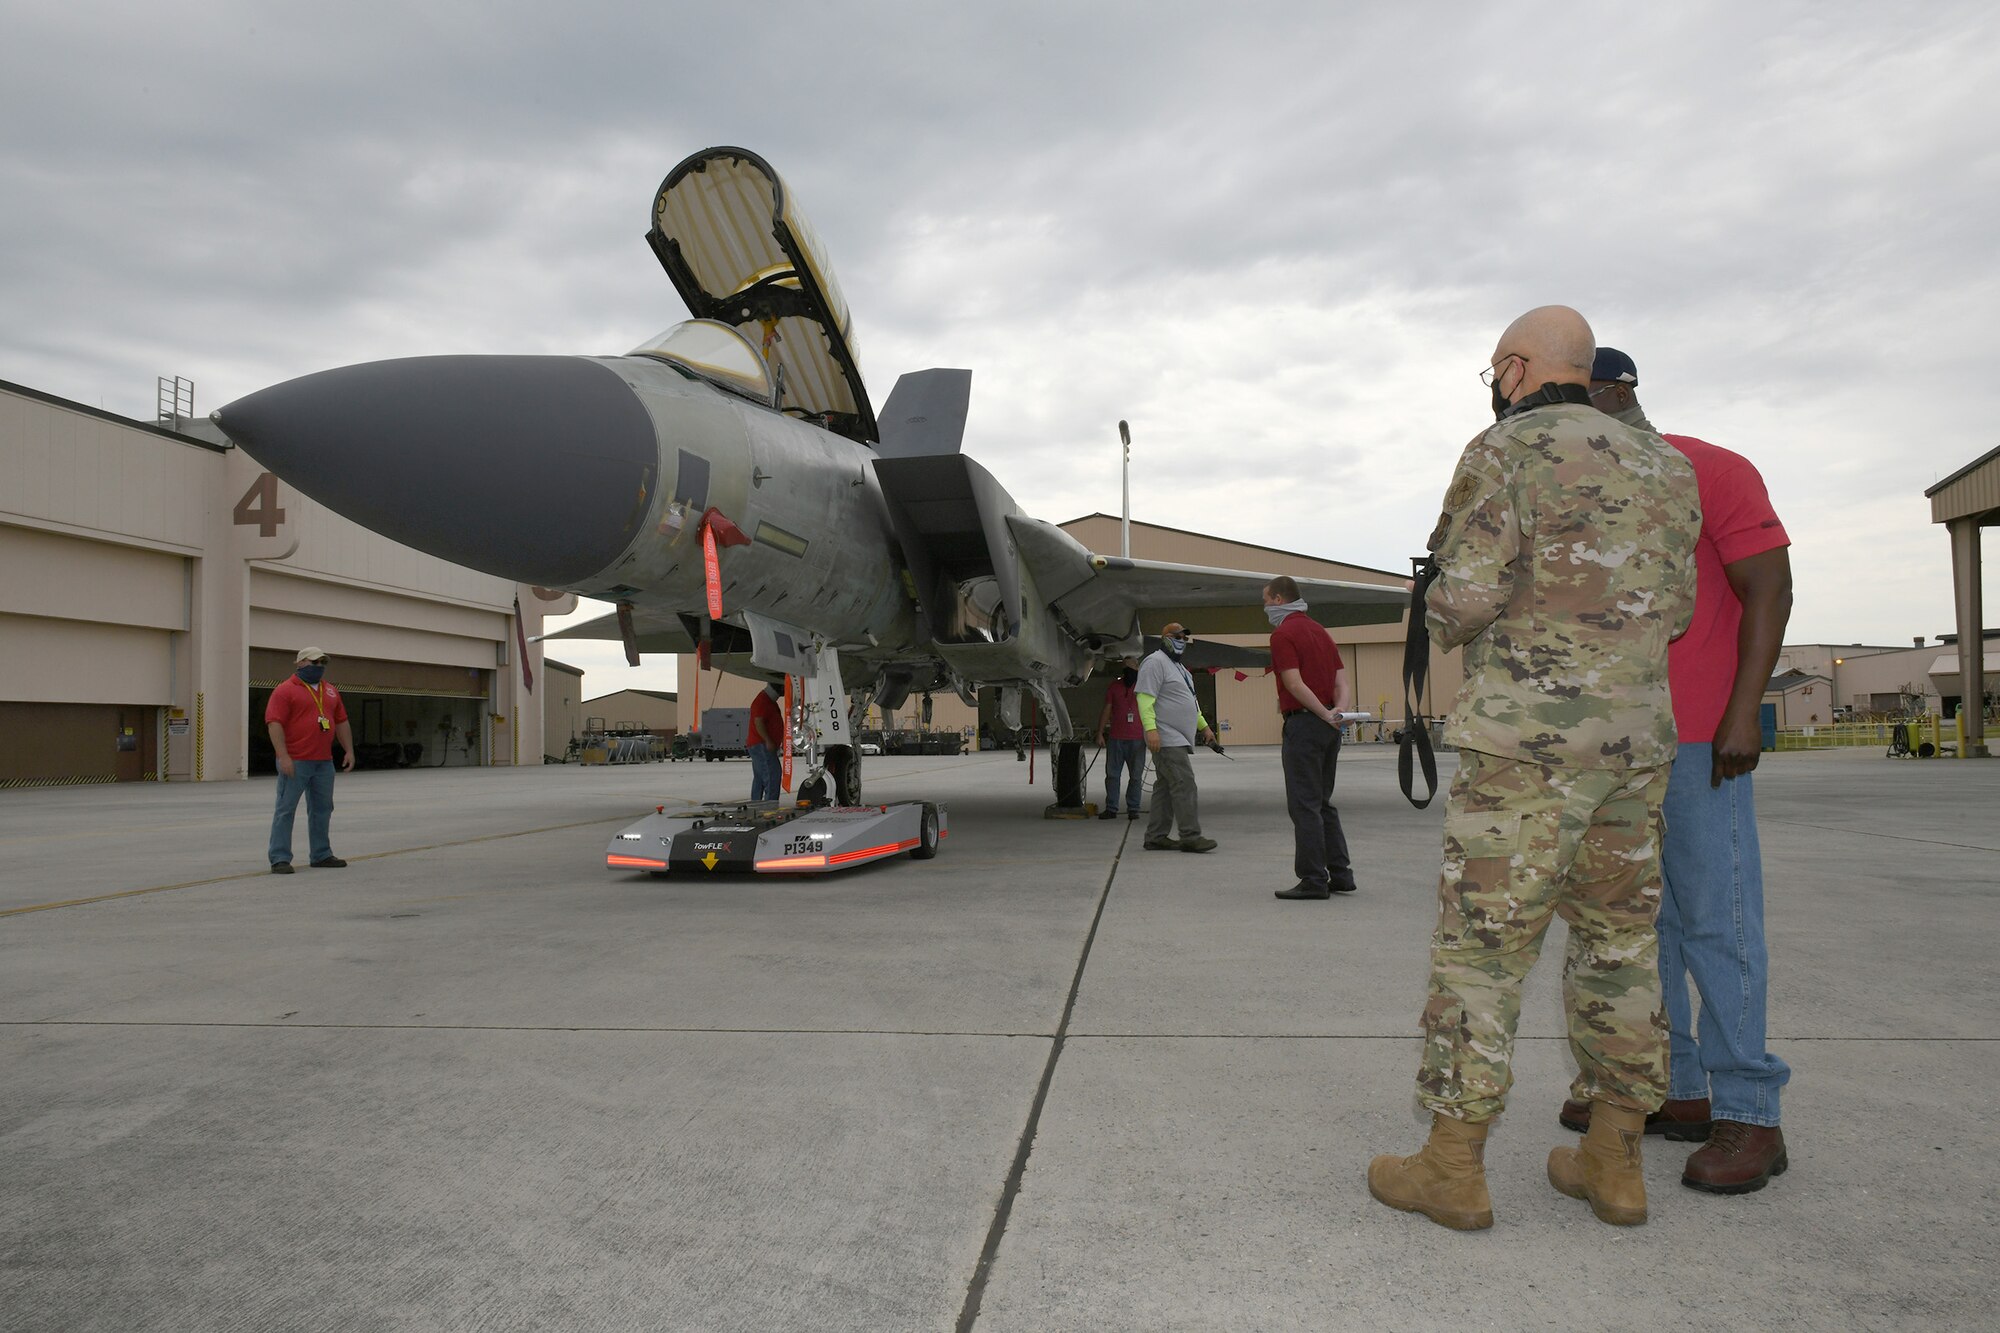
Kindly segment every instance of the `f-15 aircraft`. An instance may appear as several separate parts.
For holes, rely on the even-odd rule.
[[[877,416],[861,378],[848,309],[820,243],[779,175],[753,152],[718,146],[675,166],[655,194],[647,240],[693,316],[622,356],[441,355],[371,362],[307,375],[251,394],[215,412],[214,421],[252,457],[307,495],[379,534],[482,572],[615,603],[616,613],[552,636],[620,639],[632,664],[644,653],[697,653],[706,663],[756,679],[801,676],[819,740],[800,792],[823,799],[830,774],[841,805],[859,803],[862,773],[851,722],[869,702],[894,710],[915,694],[998,687],[1000,720],[1017,729],[1028,696],[1056,749],[1056,803],[1081,804],[1080,728],[1062,698],[1101,662],[1138,653],[1145,633],[1176,619],[1197,634],[1260,632],[1265,573],[1193,567],[1095,554],[1053,524],[1028,516],[988,470],[961,452],[972,372],[935,368],[902,375]],[[1396,621],[1406,596],[1394,587],[1298,579],[1312,615],[1328,626]]]

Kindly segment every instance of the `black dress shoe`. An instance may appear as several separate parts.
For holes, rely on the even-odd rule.
[[[1350,894],[1356,892],[1357,886],[1352,880],[1344,883],[1330,883],[1329,888],[1331,893],[1338,894]]]
[[[1274,898],[1288,900],[1326,900],[1332,895],[1328,889],[1309,885],[1302,882],[1290,889],[1274,892]]]
[[[269,873],[281,875],[294,874],[294,866],[289,862],[272,863]]]
[[[336,857],[329,857],[313,861],[309,864],[314,868],[346,868],[348,864],[346,860]]]

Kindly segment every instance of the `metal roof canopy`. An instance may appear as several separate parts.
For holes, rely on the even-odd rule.
[[[2000,524],[2000,448],[1995,448],[1926,490],[1932,505],[1932,522],[1946,524],[1951,542],[1959,672],[1964,724],[1963,756],[1986,756],[1983,715],[1985,682],[1982,630],[1983,621],[1981,528]]]

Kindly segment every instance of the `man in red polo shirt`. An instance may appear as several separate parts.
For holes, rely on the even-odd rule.
[[[1335,893],[1352,893],[1356,887],[1339,813],[1332,800],[1341,735],[1340,713],[1352,708],[1351,685],[1338,649],[1327,631],[1311,618],[1294,579],[1280,575],[1265,586],[1262,599],[1273,628],[1270,650],[1282,720],[1282,760],[1289,812],[1295,830],[1295,886],[1273,895],[1286,900],[1325,900]]]
[[[1782,644],[1792,600],[1789,540],[1756,467],[1741,455],[1689,436],[1663,435],[1693,465],[1703,515],[1696,555],[1697,587],[1692,624],[1669,648],[1669,679],[1679,747],[1664,797],[1663,889],[1658,918],[1659,965],[1670,1032],[1669,1086],[1665,1105],[1645,1119],[1644,1134],[1704,1143],[1684,1164],[1683,1185],[1708,1193],[1739,1194],[1759,1190],[1789,1166],[1780,1115],[1780,1097],[1791,1069],[1766,1047],[1768,967],[1762,875],[1752,777],[1762,749],[1759,707]],[[1633,358],[1615,348],[1598,347],[1589,391],[1594,406],[1623,423],[1658,433],[1639,406]],[[1572,1098],[1559,1115],[1565,1128],[1587,1129],[1591,1108]],[[1701,1000],[1698,1022],[1691,1008],[1688,979]]]
[[[278,788],[268,850],[271,874],[292,874],[292,828],[300,795],[307,798],[310,862],[314,868],[344,868],[347,863],[333,854],[330,844],[334,775],[332,744],[337,738],[343,750],[342,769],[350,772],[354,763],[354,742],[347,713],[337,688],[324,681],[327,656],[319,647],[306,647],[295,658],[295,672],[273,690],[264,717],[274,747],[278,772]]]
[[[777,682],[769,682],[756,693],[750,709],[747,749],[753,772],[751,801],[776,801],[780,798],[782,782],[782,750],[786,742],[783,711],[778,702],[781,688]]]

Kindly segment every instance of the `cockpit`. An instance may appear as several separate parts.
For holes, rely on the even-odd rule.
[[[731,326],[716,320],[699,318],[685,321],[633,349],[629,355],[643,355],[665,360],[711,384],[768,406],[774,401],[775,391],[769,367],[751,342]]]

